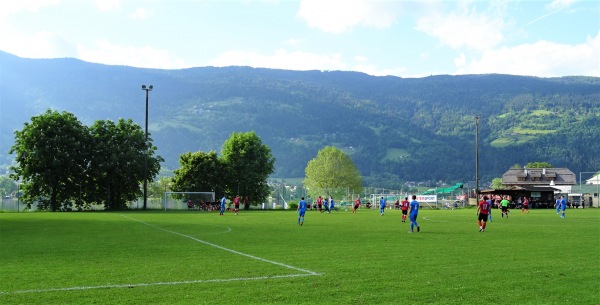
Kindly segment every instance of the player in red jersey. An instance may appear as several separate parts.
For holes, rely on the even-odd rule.
[[[527,214],[529,214],[529,201],[527,197],[524,197],[522,211],[523,214],[525,210],[526,212],[527,210]]]
[[[233,204],[234,202],[234,207],[235,215],[238,215],[240,203],[240,200],[239,195],[235,195],[237,196],[234,198]]]
[[[322,196],[319,196],[317,200],[317,203],[318,211],[322,213],[323,211],[322,209],[323,205],[323,201]]]
[[[405,197],[403,201],[401,203],[402,218],[402,222],[404,222],[406,221],[409,204],[408,197]]]
[[[488,196],[484,196],[482,201],[479,202],[478,207],[476,212],[478,216],[478,223],[480,227],[480,232],[484,232],[487,222],[489,213],[491,208],[490,203],[486,200],[488,200]]]
[[[356,213],[357,209],[359,208],[361,203],[360,196],[355,200],[355,203],[353,207],[353,213]]]

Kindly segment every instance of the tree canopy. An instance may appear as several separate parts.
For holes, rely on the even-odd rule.
[[[180,155],[180,167],[174,171],[172,190],[179,192],[206,191],[214,191],[218,198],[224,195],[231,197],[238,195],[242,197],[248,196],[249,203],[256,204],[264,202],[270,193],[267,178],[273,173],[275,160],[271,154],[270,148],[262,143],[261,139],[253,132],[233,132],[222,148],[222,154],[220,158],[215,151],[187,153]]]
[[[264,202],[271,192],[267,183],[267,179],[274,171],[275,158],[272,156],[270,148],[262,142],[255,132],[233,132],[223,145],[222,150],[223,159],[228,169],[228,194],[232,197],[236,195],[247,196],[251,203],[259,203]]]
[[[348,191],[355,193],[360,193],[363,187],[362,183],[362,179],[358,170],[349,156],[339,149],[333,146],[327,146],[319,151],[316,157],[308,162],[305,172],[304,186],[311,197],[316,197],[320,195],[339,195]]]
[[[26,205],[31,205],[34,201],[38,201],[38,207],[55,211],[70,204],[71,199],[78,198],[81,183],[84,179],[84,172],[87,166],[90,141],[88,130],[72,113],[47,110],[44,114],[32,117],[30,123],[25,122],[23,130],[15,131],[15,143],[9,152],[16,154],[17,166],[13,168],[15,176],[23,179],[21,189],[23,193],[21,199]]]
[[[223,194],[226,188],[225,181],[225,175],[226,168],[225,164],[217,155],[214,150],[209,152],[188,152],[180,155],[180,167],[174,170],[174,176],[172,180],[171,190],[177,192],[191,192],[214,191],[216,196]]]
[[[126,202],[137,198],[141,192],[139,186],[145,175],[144,170],[147,161],[148,177],[151,181],[159,171],[162,158],[154,155],[156,148],[151,145],[151,138],[145,143],[145,136],[140,126],[136,125],[130,120],[120,120],[116,125],[111,121],[97,121],[91,128],[85,127],[72,113],[48,110],[43,114],[32,118],[30,123],[25,123],[23,129],[15,132],[15,142],[10,152],[16,155],[17,166],[11,167],[15,173],[10,176],[15,180],[22,179],[21,190],[23,203],[30,207],[36,201],[39,209],[60,210],[70,210],[74,204],[79,209],[90,203],[103,204],[106,209],[121,209],[126,207]]]
[[[130,120],[119,119],[117,123],[110,121],[96,121],[90,129],[94,151],[90,164],[88,178],[87,194],[89,202],[103,203],[107,209],[124,209],[127,202],[139,198],[139,182],[144,180],[145,176],[144,170],[147,166],[147,174],[150,180],[158,174],[162,157],[152,158],[157,147],[149,146],[146,150],[145,134],[141,127]]]

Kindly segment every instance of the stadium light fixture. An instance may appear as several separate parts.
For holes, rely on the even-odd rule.
[[[142,84],[142,90],[146,91],[145,108],[145,145],[146,153],[144,159],[144,176],[143,195],[144,199],[143,204],[143,209],[146,210],[147,206],[147,191],[148,171],[148,166],[147,162],[148,154],[147,156],[148,150],[148,103],[149,91],[152,91],[153,87],[152,85],[147,86]]]

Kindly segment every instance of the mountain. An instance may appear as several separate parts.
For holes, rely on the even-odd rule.
[[[145,116],[145,92],[140,89],[142,84],[155,86],[149,94],[149,130],[160,155],[165,159],[164,168],[178,168],[178,155],[188,151],[217,151],[233,131],[255,131],[270,148],[277,159],[275,177],[302,177],[307,163],[325,145],[335,145],[350,155],[368,182],[374,183],[392,180],[473,181],[475,174],[475,117],[478,116],[479,172],[483,180],[498,177],[512,165],[539,161],[548,162],[557,167],[566,167],[574,171],[597,171],[600,167],[600,77],[576,77],[546,78],[506,75],[441,75],[422,78],[378,77],[356,72],[326,71],[294,71],[240,67],[206,67],[177,70],[146,69],[96,64],[73,59],[25,59],[0,51],[0,163],[5,167],[13,161],[7,152],[14,141],[13,131],[22,128],[24,123],[49,108],[74,113],[86,126],[97,120],[131,118],[143,127]]]

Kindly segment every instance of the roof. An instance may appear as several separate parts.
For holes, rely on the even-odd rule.
[[[550,186],[553,181],[553,185],[573,185],[577,184],[577,179],[575,174],[567,168],[534,168],[530,169],[526,168],[519,168],[515,169],[510,169],[502,175],[502,184],[508,186],[514,185],[523,186]]]
[[[548,186],[525,186],[513,185],[509,185],[502,189],[497,189],[481,190],[480,193],[490,193],[508,191],[520,191],[541,192],[551,192],[560,191],[560,189]]]
[[[586,180],[586,184],[600,184],[600,174],[597,174],[595,175],[589,179]]]

